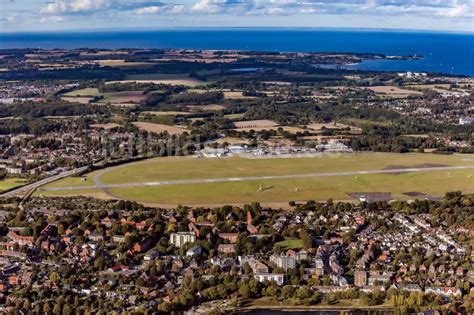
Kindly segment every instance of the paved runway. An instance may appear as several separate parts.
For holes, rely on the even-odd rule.
[[[457,170],[465,170],[474,169],[474,165],[466,165],[464,166],[446,166],[438,167],[416,168],[407,168],[387,169],[377,170],[355,171],[320,173],[294,174],[290,175],[261,176],[243,177],[220,178],[200,179],[169,180],[167,181],[142,182],[113,184],[105,184],[100,181],[100,178],[94,178],[96,185],[84,186],[75,186],[57,187],[44,189],[44,191],[82,190],[87,189],[102,189],[117,188],[140,187],[172,185],[198,184],[232,182],[282,179],[308,178],[315,177],[349,176],[372,174],[391,174],[413,172],[444,171]]]

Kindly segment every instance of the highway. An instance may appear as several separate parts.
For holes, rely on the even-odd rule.
[[[1,194],[0,193],[0,197],[4,198],[11,197],[23,192],[27,192],[36,189],[41,186],[45,185],[60,179],[85,171],[90,166],[85,166],[83,167],[64,172],[54,176],[49,177],[33,183],[26,185],[5,193]]]
[[[85,189],[101,189],[118,188],[143,187],[169,185],[201,184],[246,181],[271,180],[278,179],[287,179],[302,178],[321,177],[344,176],[352,176],[372,174],[386,174],[407,173],[435,171],[467,170],[474,169],[474,165],[467,165],[463,166],[447,166],[437,167],[415,168],[407,168],[387,169],[375,170],[353,171],[322,173],[293,174],[289,175],[260,176],[244,177],[213,178],[205,179],[166,180],[162,181],[126,183],[114,184],[105,184],[101,182],[99,176],[95,176],[94,180],[96,184],[88,186],[75,186],[57,187],[44,189],[44,191],[84,190]]]

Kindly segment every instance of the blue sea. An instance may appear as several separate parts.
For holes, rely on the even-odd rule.
[[[452,33],[376,30],[303,29],[251,28],[235,28],[233,29],[173,29],[78,32],[12,33],[0,33],[0,48],[78,48],[82,47],[95,48],[177,48],[200,49],[225,49],[294,52],[347,52],[380,53],[388,55],[423,55],[423,60],[410,60],[394,61],[390,60],[366,61],[352,67],[365,70],[435,72],[474,76],[474,33]]]

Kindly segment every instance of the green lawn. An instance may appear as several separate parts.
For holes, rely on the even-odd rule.
[[[336,311],[343,309],[345,310],[349,310],[352,308],[356,308],[371,309],[375,312],[378,312],[375,310],[384,310],[389,309],[393,307],[393,305],[389,303],[385,303],[380,305],[370,306],[365,305],[361,304],[359,299],[350,300],[346,299],[340,299],[334,304],[321,303],[314,305],[309,306],[301,305],[296,305],[294,300],[286,300],[280,301],[272,297],[262,297],[262,298],[251,300],[244,302],[242,309],[246,310],[259,309],[276,309],[278,310],[285,309],[289,311],[299,310],[302,311],[309,311],[313,310],[317,311],[319,309],[324,310],[333,309]],[[326,313],[323,310],[322,313]]]
[[[64,94],[64,96],[71,97],[87,96],[92,97],[96,96],[100,94],[98,88],[83,88],[85,89],[75,90]]]
[[[3,191],[14,188],[15,187],[20,186],[26,183],[26,179],[20,178],[7,178],[3,180],[0,180],[0,191]]]
[[[355,176],[340,176],[321,178],[308,178],[250,181],[199,184],[168,186],[158,186],[123,188],[114,188],[110,189],[113,194],[122,198],[145,202],[174,204],[243,203],[248,203],[256,201],[263,202],[286,202],[290,200],[326,200],[330,198],[341,200],[347,200],[352,199],[345,193],[352,192],[391,192],[393,197],[399,199],[413,199],[403,194],[405,192],[416,191],[428,194],[441,195],[448,191],[460,190],[466,193],[474,193],[474,179],[465,170],[448,172],[442,171],[419,173],[413,173],[397,175],[377,174]],[[265,191],[259,188],[265,186]]]
[[[193,87],[201,85],[206,85],[214,83],[210,81],[202,81],[189,77],[189,75],[185,73],[181,74],[177,74],[155,73],[145,73],[143,74],[128,75],[124,78],[127,80],[148,81],[165,81],[162,83],[166,84],[168,80],[169,81],[175,81],[174,83],[188,86]]]
[[[173,80],[190,79],[189,75],[187,74],[176,74],[156,73],[143,73],[145,74],[141,74],[127,75],[126,78],[128,80]]]
[[[246,115],[243,113],[239,113],[241,114],[230,114],[224,115],[225,118],[230,119],[241,119]]]
[[[377,170],[392,166],[411,166],[423,164],[452,165],[469,165],[474,163],[474,155],[458,155],[410,154],[370,153],[366,154],[324,155],[320,157],[308,158],[284,158],[250,159],[237,157],[217,159],[196,159],[188,157],[157,158],[134,163],[127,166],[111,169],[102,176],[101,180],[105,183],[110,184],[136,182],[147,182],[161,180],[212,178],[299,174],[322,172],[362,171],[367,170]],[[464,162],[463,159],[472,159]]]
[[[99,197],[105,196],[100,189],[88,189],[84,188],[86,189],[72,190],[50,191],[44,191],[40,189],[39,189],[33,194],[36,196],[69,196],[74,195],[95,196],[101,198]]]
[[[302,241],[299,239],[287,239],[285,240],[277,243],[274,245],[277,245],[284,249],[298,249],[302,248]]]
[[[59,181],[56,181],[52,183],[46,186],[50,188],[57,187],[80,186],[89,186],[94,185],[94,183],[92,179],[92,175],[96,173],[90,173],[86,175],[88,176],[78,177],[68,177],[63,179]]]
[[[209,204],[263,202],[287,202],[291,200],[324,200],[331,198],[338,200],[350,200],[348,192],[391,192],[394,199],[414,199],[402,193],[414,191],[438,196],[442,196],[448,191],[460,190],[466,193],[474,193],[474,170],[456,170],[452,171],[431,171],[412,173],[390,174],[364,174],[343,176],[271,179],[212,183],[152,186],[144,187],[114,188],[110,189],[114,196],[144,202],[170,204]],[[333,172],[381,169],[388,167],[411,166],[423,164],[440,165],[473,165],[474,155],[393,154],[385,153],[369,153],[367,154],[349,154],[316,158],[301,158],[247,159],[238,157],[222,159],[197,159],[186,157],[158,158],[133,163],[105,170],[101,178],[102,183],[110,184],[185,179],[199,179],[294,174],[303,174],[313,172]],[[86,175],[87,181],[83,181],[78,178],[65,179],[51,184],[45,187],[89,186],[94,184],[92,178],[98,171]],[[71,194],[72,191],[65,190],[64,193]],[[62,191],[47,194],[61,194]]]

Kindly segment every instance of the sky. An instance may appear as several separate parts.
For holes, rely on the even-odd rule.
[[[74,0],[0,0],[0,32],[47,31],[140,28],[162,28],[185,27],[195,28],[214,27],[318,27],[341,28],[378,28],[424,30],[458,31],[474,33],[474,0],[289,0]]]

